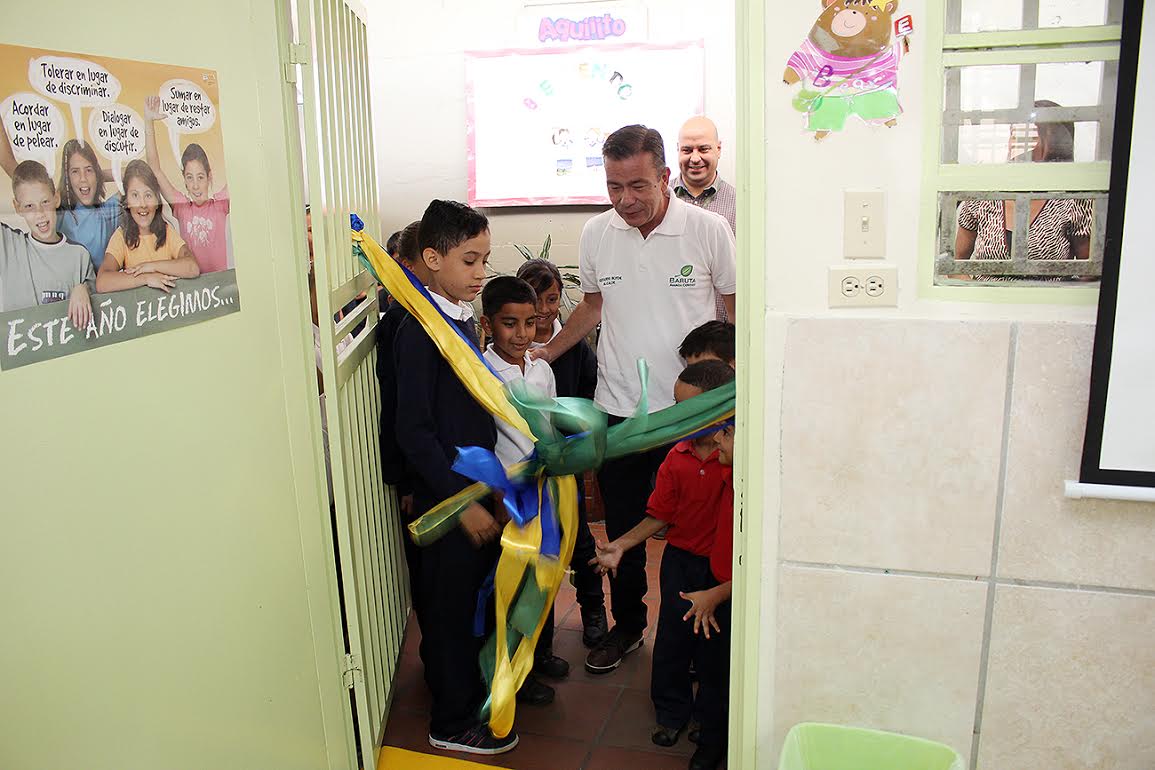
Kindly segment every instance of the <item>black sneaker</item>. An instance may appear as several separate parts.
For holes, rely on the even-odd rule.
[[[603,674],[611,672],[619,666],[623,657],[641,647],[643,642],[643,635],[639,633],[629,635],[621,631],[616,625],[605,637],[602,642],[589,653],[585,666],[586,670],[593,674]]]
[[[505,753],[516,747],[519,741],[517,734],[511,731],[505,738],[498,738],[494,736],[486,724],[479,723],[461,733],[451,736],[439,737],[430,732],[428,740],[431,746],[441,750],[483,755],[495,755]]]
[[[550,649],[535,656],[533,672],[538,675],[557,680],[565,679],[569,674],[570,670],[570,664],[564,659],[554,655]]]
[[[530,673],[526,678],[516,695],[517,702],[527,705],[542,706],[552,703],[555,698],[555,692],[553,688],[545,684]]]
[[[588,649],[598,646],[606,636],[608,631],[608,626],[606,612],[604,605],[600,605],[595,608],[588,610],[581,608],[581,617],[583,625],[583,631],[582,642]]]

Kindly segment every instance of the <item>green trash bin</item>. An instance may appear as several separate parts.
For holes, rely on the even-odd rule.
[[[785,739],[780,759],[779,770],[964,770],[963,759],[949,746],[926,740],[894,733],[822,723],[800,723],[791,728]]]

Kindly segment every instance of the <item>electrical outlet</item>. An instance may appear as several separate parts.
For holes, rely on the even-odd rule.
[[[886,263],[849,267],[830,266],[828,289],[829,293],[829,307],[897,307],[898,289],[898,275],[897,266]]]

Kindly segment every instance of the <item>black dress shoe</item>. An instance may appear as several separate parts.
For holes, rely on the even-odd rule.
[[[566,678],[570,671],[570,664],[564,659],[552,654],[552,651],[544,651],[536,656],[532,673],[556,680],[560,680]]]
[[[689,770],[716,770],[720,765],[726,756],[726,749],[718,747],[707,747],[699,746],[691,757],[689,765]]]
[[[555,692],[553,688],[543,683],[530,673],[517,693],[516,698],[518,703],[535,706],[543,706],[552,703],[555,698]]]
[[[603,640],[608,632],[608,625],[605,607],[603,605],[587,611],[584,607],[580,610],[583,626],[583,644],[588,648],[594,648]]]
[[[669,728],[658,724],[651,732],[651,741],[656,745],[663,747],[671,747],[676,744],[682,731],[681,729]]]

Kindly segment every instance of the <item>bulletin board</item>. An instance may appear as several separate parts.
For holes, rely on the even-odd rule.
[[[605,137],[621,126],[638,123],[657,129],[666,141],[667,163],[676,165],[677,132],[687,118],[703,113],[704,87],[703,48],[701,41],[663,45],[633,44],[557,49],[535,49],[466,53],[468,195],[470,204],[480,207],[608,204],[601,152]]]

